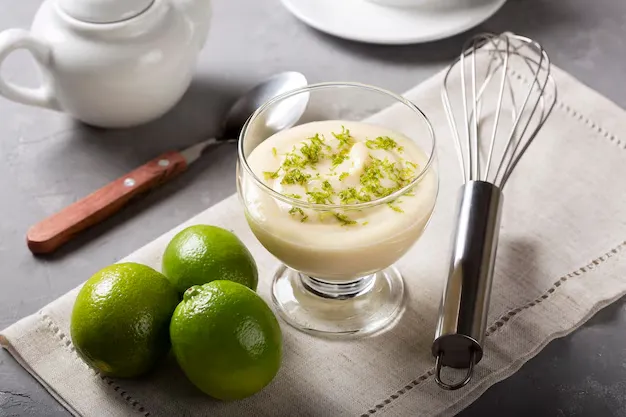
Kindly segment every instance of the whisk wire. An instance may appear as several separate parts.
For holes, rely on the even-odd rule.
[[[548,112],[546,114],[545,99],[545,89],[549,79],[549,74],[546,73],[546,79],[540,83],[539,75],[533,79],[522,107],[520,114],[520,119],[523,114],[529,99],[535,89],[537,97],[528,116],[528,121],[522,125],[522,131],[517,135],[521,140],[516,141],[510,157],[508,159],[499,182],[499,186],[504,186],[513,169],[536,135],[539,129],[543,124],[549,113],[552,109],[553,105],[548,108]],[[543,66],[543,61],[546,60],[548,66],[550,65],[548,56],[545,52],[541,52],[539,62],[537,62],[529,58],[524,59],[527,66],[532,70],[531,62],[537,65],[538,70],[537,75]],[[538,108],[542,108],[536,127],[532,130],[528,136],[525,136],[528,129],[532,124],[531,122]],[[533,46],[540,48],[540,45],[533,41]],[[520,126],[519,119],[515,126],[515,130]],[[512,131],[510,135],[515,135],[515,131]],[[520,138],[528,138],[523,142]]]
[[[446,89],[442,89],[442,99],[446,116],[449,126],[451,126],[451,130],[459,163],[461,170],[463,178],[463,182],[467,182],[468,180],[466,173],[465,161],[462,148],[461,141],[458,129],[456,126],[456,120],[455,120],[449,97]]]
[[[501,187],[503,187],[506,183],[511,174],[517,165],[523,154],[524,154],[534,138],[545,123],[557,102],[557,91],[555,82],[552,76],[548,76],[548,81],[552,86],[552,91],[549,95],[550,100],[549,105],[544,111],[539,122],[530,134],[531,140],[526,141],[521,150],[509,164],[507,169],[505,172],[501,181]],[[541,91],[545,91],[545,87],[544,89]]]
[[[473,138],[478,138],[478,127],[480,118],[479,103],[476,92],[476,54],[472,54],[472,68],[472,104],[473,108],[472,113],[475,116],[469,120],[473,120],[472,129]],[[472,141],[470,141],[474,147],[473,153],[474,157],[474,166],[472,166],[472,179],[480,179],[480,154],[478,150],[478,144],[476,139]],[[474,48],[478,47],[479,39],[474,39],[473,46]]]
[[[523,126],[522,132],[516,135],[519,126],[524,114],[526,107],[538,81],[539,72],[533,79],[522,104],[515,119],[510,131],[502,158],[496,172],[495,181],[496,185],[503,186],[502,181],[498,182],[498,178],[504,177],[512,160],[514,160],[517,151],[527,129],[541,101],[542,91],[537,95],[537,100],[535,101],[527,121]],[[542,67],[542,62],[545,56],[541,53],[539,62],[537,66],[540,70]],[[529,59],[523,59],[532,71],[532,67],[528,63]],[[515,51],[519,51],[519,48]]]
[[[473,167],[472,148],[470,132],[470,124],[469,115],[467,107],[467,94],[465,82],[465,54],[462,54],[460,58],[461,68],[461,84],[463,105],[464,109],[465,121],[465,128],[467,144],[468,154],[467,172],[466,176],[467,180],[472,180]],[[463,153],[461,147],[461,156]]]
[[[504,93],[504,89],[507,79],[507,71],[508,65],[509,55],[504,55],[504,68],[501,79],[497,105],[496,106],[496,113],[489,147],[489,151],[487,160],[486,165],[485,175],[483,180],[486,181],[488,180],[489,172],[495,146],[498,129],[499,121],[502,109],[502,104]],[[509,40],[510,39],[506,38],[507,48],[508,50],[509,44]]]
[[[489,182],[503,188],[512,172],[553,109],[556,101],[556,87],[548,89],[548,84],[554,84],[550,74],[550,59],[540,44],[528,38],[510,33],[500,35],[488,34],[477,35],[466,42],[462,53],[445,75],[442,91],[442,97],[449,126],[452,132],[464,182],[479,180]],[[460,73],[460,85],[465,137],[463,141],[448,90],[452,81],[451,75],[458,66]],[[482,136],[483,115],[493,118],[493,124],[488,135]],[[502,119],[505,112],[511,115],[511,126],[507,133],[502,132]],[[519,80],[529,84],[525,93],[516,92],[514,85]],[[481,156],[483,138],[487,140],[485,162]],[[513,56],[524,64],[513,67],[510,61]],[[489,89],[497,79],[497,91],[494,95]],[[478,63],[479,59],[486,56],[487,62]],[[497,156],[497,152],[501,152],[499,162]],[[469,71],[472,81],[467,79]]]

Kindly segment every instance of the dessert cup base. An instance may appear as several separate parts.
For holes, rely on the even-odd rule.
[[[392,326],[403,312],[404,296],[404,283],[400,272],[393,266],[370,275],[347,283],[338,284],[309,277],[285,266],[281,265],[275,273],[272,285],[272,300],[281,318],[291,326],[303,332],[319,336],[342,337],[349,337],[371,335]]]

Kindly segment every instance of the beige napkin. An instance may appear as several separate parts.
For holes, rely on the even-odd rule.
[[[626,156],[624,140],[613,133],[626,131],[626,114],[615,105],[556,68],[554,72],[561,98],[552,116],[507,186],[501,235],[491,302],[486,353],[471,384],[460,391],[446,392],[437,387],[432,378],[433,359],[430,353],[438,306],[448,264],[448,246],[460,177],[439,96],[441,73],[405,94],[430,116],[439,137],[441,190],[435,216],[425,235],[399,263],[408,291],[407,309],[395,328],[381,336],[353,341],[331,341],[308,336],[282,324],[285,348],[283,366],[272,384],[252,398],[230,403],[211,400],[189,384],[171,358],[154,373],[141,380],[113,380],[94,373],[77,357],[68,335],[68,321],[77,289],[1,332],[2,345],[72,413],[84,416],[126,416],[135,413],[146,416],[348,416],[419,416],[454,415],[474,400],[490,386],[512,374],[554,338],[568,334],[599,310],[626,293]],[[125,258],[159,268],[162,248],[177,230],[193,223],[211,223],[231,229],[243,239],[257,259],[260,270],[260,294],[268,301],[269,281],[277,262],[259,245],[247,227],[238,199],[234,195]],[[399,116],[392,108],[376,116],[381,119]]]

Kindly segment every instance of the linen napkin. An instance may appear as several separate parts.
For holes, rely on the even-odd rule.
[[[621,297],[626,291],[626,161],[625,142],[613,133],[626,131],[626,112],[555,67],[552,72],[559,87],[559,100],[553,114],[507,184],[484,358],[467,388],[452,392],[442,390],[433,382],[433,359],[430,352],[442,289],[447,276],[450,236],[455,216],[457,191],[461,182],[453,146],[440,100],[441,73],[406,93],[430,118],[437,133],[441,187],[435,215],[426,233],[398,264],[405,278],[408,293],[405,312],[394,328],[379,336],[347,341],[329,340],[302,334],[283,323],[284,355],[281,371],[267,388],[252,397],[236,402],[219,402],[200,393],[187,381],[171,357],[149,375],[137,380],[121,380],[103,377],[86,366],[76,355],[68,333],[70,314],[78,288],[0,332],[1,344],[74,415],[87,416],[289,416],[451,416],[463,409],[493,384],[511,375],[553,339],[573,331],[600,309]],[[169,239],[179,230],[191,224],[208,223],[231,229],[245,242],[257,260],[260,274],[259,293],[268,301],[271,276],[278,263],[256,240],[249,230],[237,197],[233,195],[125,258],[159,268],[161,254]],[[400,116],[392,107],[374,116],[380,121]]]

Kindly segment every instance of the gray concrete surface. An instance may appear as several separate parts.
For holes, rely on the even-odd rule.
[[[287,13],[276,0],[215,0],[215,16],[208,46],[204,49],[195,83],[177,108],[161,120],[140,128],[123,131],[103,131],[79,125],[56,113],[0,101],[0,329],[29,314],[81,283],[96,270],[115,261],[183,221],[234,192],[235,148],[227,145],[213,150],[186,174],[132,205],[114,218],[94,228],[52,257],[36,258],[29,253],[24,243],[25,230],[32,224],[162,152],[189,144],[217,130],[219,117],[237,95],[263,77],[278,71],[293,69],[304,72],[311,81],[350,80],[372,83],[401,93],[440,69],[457,54],[466,35],[423,45],[396,47],[371,46],[335,39],[304,26]],[[459,415],[464,417],[581,416],[626,416],[626,303],[621,301],[603,311],[571,336],[555,341],[508,380],[492,387],[475,403]],[[477,30],[501,31],[510,30],[536,38],[548,49],[555,63],[626,108],[626,3],[622,0],[510,0],[503,9]],[[66,416],[70,415],[4,351],[0,351],[0,416]],[[27,27],[41,0],[0,0],[0,28]],[[2,69],[11,80],[32,85],[35,72],[27,54],[17,53]]]

